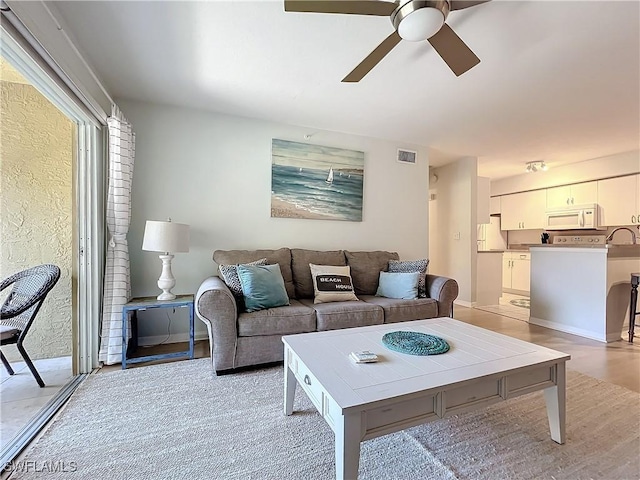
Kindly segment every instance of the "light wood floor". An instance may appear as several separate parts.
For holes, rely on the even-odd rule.
[[[640,393],[640,337],[637,336],[640,330],[636,328],[635,344],[630,344],[626,341],[613,342],[608,344],[530,324],[526,322],[475,309],[455,306],[454,311],[454,317],[459,320],[523,340],[570,354],[572,359],[566,364],[568,368],[602,380],[622,386]]]
[[[454,310],[454,317],[459,320],[523,340],[544,346],[570,354],[571,358],[566,367],[590,376],[640,392],[640,337],[636,337],[634,345],[624,340],[607,344],[533,325],[523,321],[480,310],[456,306]],[[184,350],[184,344],[170,344],[144,348],[144,355]],[[198,359],[209,356],[207,341],[200,341],[196,343],[195,354]],[[102,371],[107,371],[120,369],[120,365],[102,367]],[[133,365],[129,368],[138,368],[149,363]]]

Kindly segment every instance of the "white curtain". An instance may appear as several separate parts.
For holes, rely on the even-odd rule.
[[[108,147],[109,167],[107,210],[108,244],[105,270],[103,306],[99,361],[109,364],[120,363],[122,358],[122,307],[130,299],[130,272],[128,248],[126,236],[129,228],[131,212],[131,193],[135,148],[135,135],[130,124],[115,105],[107,121],[109,141]]]

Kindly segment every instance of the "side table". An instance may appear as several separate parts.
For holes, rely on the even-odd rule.
[[[123,306],[122,317],[122,369],[126,369],[128,364],[145,362],[154,360],[187,357],[190,359],[194,358],[194,295],[179,295],[173,300],[159,300],[155,297],[143,297],[133,298]],[[141,357],[127,358],[128,336],[128,318],[130,311],[133,316],[132,321],[137,321],[137,312],[157,308],[185,308],[189,308],[189,350],[179,352],[151,355]],[[132,329],[135,335],[131,338],[137,346],[137,329]]]

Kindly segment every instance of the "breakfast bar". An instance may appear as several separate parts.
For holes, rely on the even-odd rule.
[[[581,246],[539,245],[530,247],[531,257],[531,306],[530,323],[604,342],[617,342],[628,329],[630,280],[630,273],[640,270],[640,245],[603,245]]]

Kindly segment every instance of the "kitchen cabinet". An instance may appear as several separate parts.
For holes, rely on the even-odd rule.
[[[494,197],[490,197],[490,215],[500,215],[501,213],[501,198],[500,196],[496,196]]]
[[[507,292],[528,294],[530,290],[530,254],[527,252],[504,252],[503,257],[502,278],[503,290]]]
[[[598,203],[600,206],[600,224],[603,226],[616,226],[640,224],[640,178],[640,174],[606,179],[597,181]]]
[[[538,229],[544,229],[544,220],[546,208],[546,189],[541,189],[527,192],[505,195],[501,196],[500,204],[501,206],[501,230],[507,230]]]
[[[576,205],[592,204],[597,203],[598,198],[597,181],[587,182],[551,188],[546,188],[546,209],[553,209],[564,208]]]
[[[511,289],[511,252],[505,252],[503,253],[502,276],[502,282],[503,290]]]

